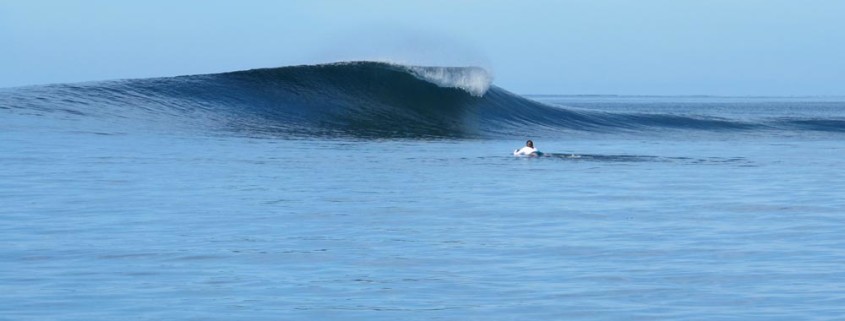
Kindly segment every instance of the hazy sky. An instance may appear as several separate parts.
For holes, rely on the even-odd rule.
[[[376,59],[426,65],[477,65],[490,69],[495,75],[494,84],[522,94],[615,94],[808,95],[845,95],[845,1],[714,0],[472,1],[226,1],[0,0],[0,87],[48,83],[167,76],[347,60]]]

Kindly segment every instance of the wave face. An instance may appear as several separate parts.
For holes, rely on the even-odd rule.
[[[833,132],[844,132],[845,120],[838,118],[785,118],[768,121],[735,120],[718,117],[649,113],[610,112],[552,106],[519,96],[491,84],[492,78],[486,70],[475,67],[421,67],[372,62],[348,62],[342,63],[261,69],[215,74],[17,88],[0,91],[0,108],[21,112],[56,113],[87,117],[190,124],[250,134],[264,134],[287,137],[334,136],[369,138],[459,138],[557,136],[575,132],[625,132],[668,128],[681,130],[736,131],[782,129]]]

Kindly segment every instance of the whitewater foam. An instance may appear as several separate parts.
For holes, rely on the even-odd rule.
[[[479,67],[430,67],[408,66],[402,66],[409,70],[415,76],[421,79],[435,84],[441,87],[456,88],[466,91],[472,95],[478,97],[483,96],[491,86],[493,78],[491,74],[484,69]]]

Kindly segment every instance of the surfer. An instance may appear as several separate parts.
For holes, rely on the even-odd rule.
[[[516,156],[535,156],[539,153],[536,148],[535,148],[532,140],[528,140],[525,146],[519,149],[515,150],[513,154]]]

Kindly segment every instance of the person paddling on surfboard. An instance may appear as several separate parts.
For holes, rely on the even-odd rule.
[[[525,146],[519,149],[515,150],[513,154],[516,156],[537,156],[539,153],[537,149],[535,148],[532,140],[528,140]]]

